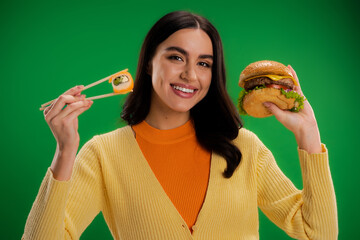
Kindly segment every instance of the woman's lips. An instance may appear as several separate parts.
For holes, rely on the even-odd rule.
[[[176,95],[177,95],[184,98],[190,98],[195,95],[196,92],[199,90],[195,88],[195,87],[187,85],[181,84],[170,84],[171,87]]]

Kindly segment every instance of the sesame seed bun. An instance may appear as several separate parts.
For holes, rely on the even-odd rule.
[[[275,61],[263,60],[264,61],[259,61],[252,63],[249,65],[241,72],[239,82],[239,86],[243,88],[244,88],[245,83],[246,79],[257,76],[270,74],[274,75],[287,76],[294,77],[291,72],[290,69],[281,63]]]

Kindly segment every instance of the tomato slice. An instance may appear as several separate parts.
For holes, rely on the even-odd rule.
[[[270,88],[281,89],[281,88],[285,90],[290,89],[288,87],[281,85],[273,84],[269,84],[265,86],[268,88]]]

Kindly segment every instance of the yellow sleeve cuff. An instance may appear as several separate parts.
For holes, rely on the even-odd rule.
[[[319,155],[328,154],[328,151],[325,144],[321,143],[322,152],[320,153],[311,153],[311,154],[306,151],[306,150],[302,149],[301,150],[298,146],[297,149],[299,153],[299,154],[314,155]]]

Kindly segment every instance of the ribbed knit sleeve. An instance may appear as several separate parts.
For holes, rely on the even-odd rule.
[[[301,191],[295,188],[291,181],[284,175],[278,167],[271,152],[266,147],[262,146],[259,155],[259,159],[257,172],[258,186],[258,205],[265,215],[290,236],[296,239],[328,240],[337,239],[338,232],[336,200],[328,162],[328,153],[325,145],[322,145],[323,153],[315,154],[308,154],[305,150],[298,149],[299,156],[303,180],[303,190]]]
[[[96,148],[96,140],[94,138],[84,145],[77,155],[71,179],[68,181],[59,181],[55,180],[49,167],[40,187],[39,191],[28,217],[22,239],[78,239],[81,234],[99,212],[101,211],[103,202],[103,191],[101,170],[99,160],[99,153]]]

